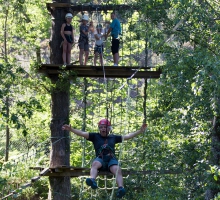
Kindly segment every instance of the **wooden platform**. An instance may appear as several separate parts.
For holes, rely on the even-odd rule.
[[[53,75],[59,74],[60,73],[64,70],[65,71],[71,71],[75,72],[77,77],[98,77],[103,78],[104,76],[103,67],[99,66],[88,66],[70,65],[64,66],[57,64],[43,64],[39,67],[38,72],[43,73],[48,76]],[[112,66],[106,66],[104,67],[105,73],[105,77],[108,78],[157,78],[155,79],[160,78],[161,71],[145,71],[149,69],[150,68],[145,68],[139,69],[139,67],[124,67],[120,66],[116,67]]]
[[[73,177],[86,176],[90,176],[90,168],[82,168],[70,166],[69,167],[65,166],[59,166],[61,167],[51,168],[46,168],[42,171],[40,172],[40,176],[52,176],[61,177],[66,176]],[[132,175],[139,175],[156,174],[178,174],[182,173],[181,171],[177,170],[176,171],[172,170],[151,170],[139,171],[122,169],[122,172],[123,176]],[[104,171],[100,171],[98,175],[104,175],[111,176],[113,175],[109,172]]]
[[[112,11],[115,10],[130,10],[128,9],[137,10],[138,8],[139,7],[132,5],[134,6],[124,4],[112,5],[114,4],[99,5],[90,3],[78,5],[76,5],[68,3],[47,3],[46,5],[48,10],[50,10],[56,8],[71,8],[72,11],[79,11],[77,12],[86,11],[104,11],[106,12],[110,10]]]

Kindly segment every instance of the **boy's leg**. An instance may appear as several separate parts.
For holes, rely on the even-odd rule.
[[[79,41],[79,50],[80,48],[79,57],[79,61],[80,65],[83,65],[83,61],[84,49],[85,44],[83,40],[81,41]]]
[[[118,190],[116,195],[118,198],[122,198],[124,196],[126,192],[123,186],[123,178],[121,168],[117,165],[119,164],[115,164],[110,166],[110,170],[116,177],[116,182],[118,186]],[[113,159],[113,161],[111,160],[112,163],[116,162]]]
[[[97,58],[98,58],[98,54],[99,53],[95,52],[94,57],[94,66],[96,66]]]
[[[85,51],[85,56],[84,65],[87,65],[88,58],[89,52],[90,51]]]
[[[97,158],[93,161],[90,172],[90,177],[92,178],[88,178],[86,179],[86,183],[89,187],[90,185],[92,189],[96,189],[98,188],[97,184],[95,180],[98,174],[98,168],[99,170],[102,166],[102,161],[103,163],[102,159],[98,158]]]
[[[88,65],[87,64],[89,53],[89,44],[87,43],[86,42],[84,46],[85,58],[84,65]]]
[[[100,59],[100,63],[102,67],[103,65],[103,54],[99,54]]]
[[[118,186],[119,187],[123,187],[123,178],[121,168],[117,165],[113,165],[109,167],[111,168],[110,169],[111,173],[115,175],[116,177],[116,182]]]
[[[83,61],[84,49],[80,49],[79,55],[79,59],[80,65],[83,65]]]
[[[97,179],[96,178],[98,174],[98,169],[102,167],[102,165],[100,161],[96,160],[92,163],[92,164],[91,168],[90,173],[91,178]]]

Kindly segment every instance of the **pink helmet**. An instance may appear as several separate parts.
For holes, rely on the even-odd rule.
[[[111,124],[109,120],[105,119],[101,119],[98,124],[98,126],[103,125],[111,126]]]

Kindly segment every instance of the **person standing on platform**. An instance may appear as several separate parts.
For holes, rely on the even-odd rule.
[[[114,66],[118,66],[119,58],[119,45],[120,43],[119,36],[121,33],[121,26],[119,20],[117,18],[115,13],[113,11],[111,14],[112,23],[110,24],[110,28],[109,28],[107,33],[106,36],[106,40],[110,33],[111,33],[112,40],[112,44],[111,49],[113,56]]]
[[[89,54],[89,45],[88,36],[90,29],[91,28],[87,25],[88,23],[89,17],[87,15],[83,15],[82,18],[82,22],[80,26],[80,34],[78,44],[79,42],[79,50],[80,48],[79,57],[79,61],[80,65],[87,65],[88,58]],[[83,55],[84,57],[84,64],[83,61]]]
[[[99,56],[100,63],[102,67],[103,65],[103,49],[104,51],[103,44],[103,38],[104,36],[102,32],[102,25],[100,24],[98,24],[96,28],[96,31],[94,33],[95,40],[94,55],[94,66],[96,66],[97,59]]]
[[[61,35],[63,39],[62,43],[63,51],[62,56],[64,65],[69,64],[70,64],[71,58],[71,52],[72,46],[74,42],[74,34],[73,32],[74,30],[71,24],[71,23],[73,16],[71,13],[68,13],[65,15],[66,23],[63,23],[61,27]]]

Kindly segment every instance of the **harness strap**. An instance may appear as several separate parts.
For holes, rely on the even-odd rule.
[[[106,154],[107,156],[109,154],[112,158],[116,158],[113,152],[113,149],[107,144],[107,140],[106,138],[104,145],[101,146],[98,152],[98,157],[102,157],[102,160],[104,155],[103,152],[105,150],[106,150],[110,153]]]

